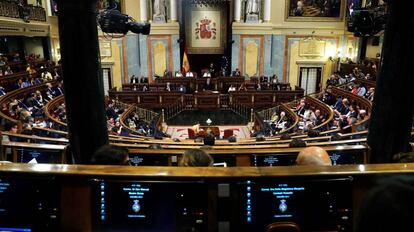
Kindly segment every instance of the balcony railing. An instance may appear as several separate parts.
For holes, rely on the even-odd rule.
[[[29,6],[19,6],[19,4],[13,1],[0,1],[0,16],[14,18],[20,18],[26,21],[34,20],[35,21],[46,21],[46,13],[45,9],[41,7],[28,5]]]

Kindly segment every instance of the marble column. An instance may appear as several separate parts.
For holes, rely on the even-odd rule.
[[[265,0],[264,5],[264,22],[270,22],[271,18],[271,0]]]
[[[170,18],[171,22],[177,22],[177,1],[175,0],[170,0]]]
[[[236,22],[240,22],[241,20],[241,0],[235,0],[234,3],[234,21]]]
[[[140,0],[140,18],[142,22],[147,22],[148,20],[148,9],[147,0]]]

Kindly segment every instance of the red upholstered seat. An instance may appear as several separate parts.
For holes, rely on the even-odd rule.
[[[231,129],[228,129],[224,130],[223,140],[224,139],[226,139],[233,135],[233,130]]]
[[[188,129],[188,138],[190,139],[194,139],[195,137],[195,131],[193,129],[189,128]]]

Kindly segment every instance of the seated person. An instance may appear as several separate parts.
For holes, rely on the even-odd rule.
[[[276,124],[276,128],[280,130],[282,130],[286,128],[286,123],[287,125],[288,120],[286,116],[286,113],[283,111],[282,111],[279,118],[275,124]]]
[[[186,77],[194,77],[194,76],[193,72],[187,72],[186,75]]]
[[[231,85],[228,90],[229,94],[231,92],[235,92],[236,90],[236,88],[232,85]]]
[[[302,147],[306,147],[307,145],[305,141],[301,139],[297,139],[295,138],[294,140],[293,138],[289,144],[289,147],[294,148]]]
[[[210,74],[214,75],[215,73],[214,63],[210,63],[209,69],[208,69]]]
[[[92,157],[91,163],[93,164],[102,165],[130,165],[129,160],[129,154],[127,149],[122,147],[118,147],[113,145],[103,145],[96,151]]]
[[[279,117],[276,112],[277,111],[273,111],[272,115],[271,116],[271,123],[276,123],[278,121]]]
[[[241,84],[238,90],[239,91],[246,91],[247,89],[245,85],[245,83]]]
[[[207,78],[206,81],[206,82],[203,87],[203,90],[213,90],[214,88],[213,84],[211,82],[211,78]]]
[[[130,82],[131,84],[135,84],[139,83],[139,78],[134,75],[132,75],[131,78]]]
[[[211,77],[211,73],[209,72],[204,72],[202,77]]]
[[[241,73],[239,69],[237,67],[236,70],[232,72],[232,77],[240,77],[241,75]]]
[[[171,91],[170,82],[168,82],[167,81],[165,90],[167,91]]]
[[[164,78],[171,78],[172,77],[172,73],[170,71],[169,72],[167,68],[164,72],[164,76],[163,74]]]
[[[183,77],[183,75],[180,71],[176,71],[175,76],[176,77]]]
[[[207,167],[212,166],[214,162],[212,157],[207,153],[204,151],[200,149],[190,149],[186,151],[185,151],[182,157],[179,162],[179,166],[186,167]]]
[[[144,77],[141,77],[140,79],[140,83],[148,83],[148,78]]]
[[[307,147],[302,150],[299,154],[296,160],[297,165],[312,166],[331,166],[332,164],[331,160],[327,152],[323,148],[319,147]]]
[[[179,90],[178,88],[179,92],[180,92],[185,94],[186,92],[186,87],[184,85],[180,85]]]
[[[196,135],[199,133],[200,129],[200,123],[196,123],[196,124],[192,126],[192,129]]]
[[[214,146],[215,144],[215,138],[214,134],[210,132],[204,139],[204,145]]]
[[[280,140],[291,140],[291,136],[287,133],[283,133],[280,137]]]

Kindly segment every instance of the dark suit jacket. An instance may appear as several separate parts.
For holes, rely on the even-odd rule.
[[[233,77],[240,77],[241,75],[240,71],[233,71],[232,74]]]

